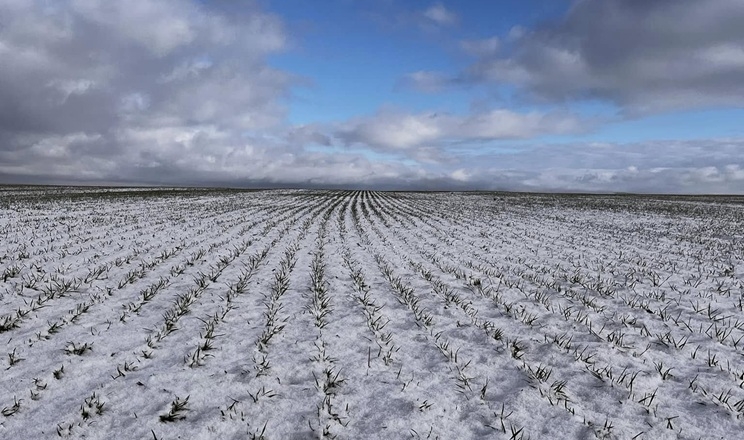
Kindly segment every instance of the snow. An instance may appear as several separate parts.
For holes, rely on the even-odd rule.
[[[39,188],[7,187],[0,194],[0,337],[6,341],[0,385],[0,438],[242,438],[287,439],[322,438],[680,438],[731,439],[740,435],[744,410],[744,276],[742,224],[744,206],[739,198],[542,195],[486,193],[412,193],[279,190],[267,191]]]

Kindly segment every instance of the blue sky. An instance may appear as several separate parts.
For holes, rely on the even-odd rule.
[[[312,85],[294,90],[297,97],[291,104],[290,121],[297,124],[328,122],[374,111],[383,106],[393,106],[411,111],[438,109],[464,114],[481,100],[491,100],[497,91],[475,86],[465,90],[451,90],[436,94],[415,92],[401,83],[408,73],[420,71],[441,71],[454,74],[467,64],[469,57],[460,50],[460,41],[485,39],[496,37],[504,41],[515,26],[528,26],[560,16],[571,3],[562,0],[484,2],[480,1],[456,2],[456,9],[446,11],[456,15],[456,22],[451,25],[436,25],[416,16],[430,7],[445,7],[443,3],[335,0],[320,2],[292,1],[267,2],[270,10],[285,18],[287,26],[297,30],[289,51],[270,58],[271,65],[304,76]]]
[[[470,57],[460,49],[461,42],[499,38],[502,51],[509,51],[509,34],[516,28],[529,29],[540,24],[558,20],[566,14],[572,2],[560,0],[525,1],[513,0],[495,2],[459,1],[447,6],[441,2],[383,2],[339,0],[312,2],[295,0],[267,2],[268,9],[285,18],[287,26],[298,30],[289,51],[272,57],[269,62],[278,68],[300,75],[308,81],[308,85],[294,89],[288,118],[292,124],[308,124],[340,120],[355,115],[368,114],[386,106],[417,112],[431,110],[465,114],[475,105],[499,106],[509,93],[509,87],[487,87],[475,85],[434,93],[421,93],[403,85],[406,74],[419,71],[437,71],[454,75],[468,64]],[[567,107],[588,117],[599,116],[610,118],[611,122],[585,134],[568,136],[547,136],[545,141],[568,142],[578,141],[639,142],[651,140],[680,139],[687,140],[720,136],[744,136],[744,109],[724,108],[672,111],[640,118],[615,118],[619,110],[614,104],[596,102],[573,102]],[[415,16],[423,7],[441,5],[456,17],[456,24],[430,27],[416,21]],[[509,108],[525,110],[550,108],[549,105],[521,102],[509,102]]]
[[[5,68],[0,70],[0,183],[46,183],[268,186],[405,189],[470,189],[535,191],[744,193],[744,3],[739,0],[690,0],[666,1],[588,0],[456,1],[335,0],[319,1],[135,0],[123,3],[100,0],[7,0],[0,3],[0,52]]]

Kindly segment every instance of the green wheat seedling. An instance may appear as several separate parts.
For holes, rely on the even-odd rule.
[[[70,314],[69,321],[71,323],[76,323],[79,318],[84,314],[88,312],[92,304],[90,303],[80,303],[76,305],[75,309],[69,311],[69,316]]]
[[[521,321],[525,324],[531,327],[534,325],[538,318],[539,317],[535,314],[528,313],[524,306],[520,306],[516,311],[515,316]]]
[[[721,406],[733,412],[735,410],[731,406],[730,401],[732,396],[731,389],[729,389],[716,394],[712,394],[714,401]]]
[[[316,346],[317,353],[309,359],[313,362],[320,363],[328,363],[333,364],[337,362],[336,358],[331,357],[327,354],[325,342],[321,338],[317,338],[314,343],[315,348]]]
[[[143,267],[139,267],[141,268],[136,268],[131,270],[125,274],[123,278],[119,281],[117,285],[118,289],[122,289],[129,284],[133,284],[135,282],[139,279],[144,277],[147,273],[147,269]]]
[[[432,407],[433,407],[434,404],[433,403],[428,401],[429,400],[424,400],[419,406],[419,411],[424,412]]]
[[[428,328],[432,327],[434,323],[433,315],[422,308],[419,304],[420,299],[415,294],[413,288],[405,285],[400,277],[395,276],[391,268],[380,254],[375,253],[374,257],[381,272],[386,278],[396,294],[397,299],[400,304],[405,305],[413,312],[416,323]]]
[[[540,365],[534,369],[528,365],[526,365],[529,378],[533,381],[537,383],[542,383],[547,382],[552,374],[552,369],[544,366]]]
[[[612,431],[615,428],[610,420],[606,418],[604,424],[600,427],[594,430],[594,434],[597,439],[611,439],[615,437]]]
[[[41,391],[46,390],[47,387],[47,383],[41,379],[37,378],[34,378],[33,381],[36,391]]]
[[[163,262],[169,259],[175,255],[181,249],[177,247],[177,248],[168,249],[162,250],[160,254],[157,256],[156,260],[159,262]]]
[[[18,350],[14,348],[12,352],[8,354],[8,360],[9,366],[8,368],[12,367],[18,363],[24,360],[24,358],[21,358],[17,355],[16,350]]]
[[[643,397],[642,398],[637,401],[648,409],[646,410],[650,410],[652,405],[655,400],[658,391],[658,387],[653,393],[644,393]]]
[[[319,329],[324,328],[327,324],[327,316],[331,313],[330,300],[327,289],[325,278],[325,264],[322,262],[324,257],[321,243],[313,258],[311,265],[311,286],[312,302],[310,307],[310,311],[314,318],[314,324]]]
[[[64,375],[65,373],[64,369],[64,365],[63,364],[60,368],[53,371],[53,376],[56,380],[60,380]]]
[[[202,274],[200,271],[199,273],[202,277],[213,283],[216,283],[219,277],[222,273],[227,264],[229,264],[229,260],[227,261],[220,259],[217,266],[210,266],[210,271],[206,274]]]
[[[269,389],[267,390],[265,386],[263,386],[253,394],[249,392],[248,393],[254,403],[258,403],[259,399],[264,398],[272,398],[278,396],[273,390]]]
[[[562,402],[564,409],[572,414],[575,412],[573,408],[569,406],[570,400],[565,391],[567,382],[564,380],[559,380],[553,381],[548,387],[548,383],[552,374],[552,369],[542,365],[539,365],[534,368],[525,362],[519,369],[524,370],[528,378],[527,380],[533,388],[537,389],[542,397],[548,400],[551,405],[560,405]]]
[[[513,413],[511,410],[507,415],[505,408],[505,403],[502,402],[502,407],[500,412],[494,412],[493,414],[494,418],[498,419],[499,423],[499,427],[498,428],[492,425],[486,425],[495,430],[500,431],[505,434],[508,432],[506,427],[508,419]],[[508,423],[511,425],[511,422]]]
[[[124,364],[117,365],[116,372],[117,372],[116,376],[113,375],[111,376],[114,380],[120,377],[126,377],[126,373],[135,371],[139,368],[132,362],[124,362]]]
[[[249,281],[252,277],[258,267],[260,260],[251,257],[249,261],[244,265],[244,269],[242,270],[238,279],[234,284],[228,284],[228,297],[231,298],[236,295],[244,293],[248,285]]]
[[[169,278],[159,278],[158,280],[140,292],[141,299],[141,303],[147,303],[151,301],[157,294],[169,284]]]
[[[178,295],[173,305],[162,314],[163,319],[163,323],[157,331],[152,335],[147,335],[146,342],[149,348],[154,349],[158,348],[156,342],[160,342],[172,333],[178,329],[177,324],[181,317],[189,313],[191,305],[195,302],[203,290],[191,287],[186,293]]]
[[[285,324],[289,317],[287,317],[279,323],[277,315],[283,307],[281,303],[272,302],[266,305],[268,310],[263,314],[266,319],[266,324],[263,331],[259,337],[256,344],[259,351],[265,352],[272,338],[281,332],[285,328],[286,324]]]
[[[227,396],[233,401],[223,409],[220,410],[222,420],[230,419],[231,420],[238,419],[241,421],[245,421],[245,415],[243,411],[239,411],[237,405],[241,403],[240,401]]]
[[[22,267],[18,265],[14,265],[8,267],[4,270],[2,276],[4,284],[9,279],[15,278],[17,276],[21,273],[22,269]]]
[[[553,404],[552,399],[556,398],[558,402],[563,401],[566,406],[570,401],[565,391],[565,389],[567,382],[565,381],[554,381],[550,387],[550,392],[549,399],[551,404]],[[568,409],[567,405],[566,409]]]
[[[518,429],[518,426],[511,423],[510,424],[510,432],[508,432],[512,435],[508,438],[511,440],[525,440],[524,437],[524,427],[519,427]],[[529,435],[526,440],[529,440]]]
[[[345,380],[339,378],[339,372],[334,373],[332,369],[326,369],[323,373],[325,377],[322,384],[315,376],[317,388],[322,391],[323,395],[322,401],[317,407],[317,414],[319,425],[325,426],[322,432],[324,437],[329,438],[335,438],[331,433],[331,424],[328,422],[333,422],[344,427],[348,425],[349,420],[343,420],[347,417],[341,415],[341,413],[334,403],[334,399],[337,389]],[[346,405],[345,413],[348,414],[350,405]],[[310,430],[315,431],[311,424]]]
[[[605,339],[609,342],[621,349],[630,349],[634,348],[633,346],[624,342],[625,335],[627,334],[618,329],[608,333]]]
[[[173,277],[177,277],[181,275],[185,272],[187,264],[185,263],[181,264],[177,264],[171,267],[170,271],[170,275]]]
[[[383,307],[376,304],[371,298],[369,286],[366,284],[362,270],[352,258],[351,254],[347,247],[343,249],[342,256],[345,265],[349,272],[357,291],[353,296],[362,306],[368,328],[375,334],[377,340],[375,341],[378,346],[377,358],[381,358],[386,366],[392,365],[393,359],[393,354],[397,352],[400,348],[393,343],[393,332],[383,332],[390,320],[381,314]],[[371,347],[368,350],[368,368],[371,368]]]
[[[194,266],[196,262],[197,262],[203,259],[206,255],[206,250],[202,248],[201,248],[196,251],[187,257],[186,261],[186,265],[189,266]]]
[[[670,331],[666,333],[657,335],[658,343],[666,347],[672,347],[678,350],[682,350],[687,343],[689,339],[689,335],[682,337],[676,340]]]
[[[209,284],[210,280],[210,276],[201,272],[199,272],[196,274],[198,275],[193,277],[193,279],[198,288],[202,290],[207,288]]]
[[[258,430],[249,433],[250,436],[250,440],[267,440],[269,439],[265,436],[266,426],[267,428],[267,423],[265,423],[260,431]]]
[[[457,386],[460,388],[460,392],[464,393],[467,389],[468,392],[472,391],[470,384],[475,377],[471,377],[465,374],[465,371],[469,365],[471,361],[461,365],[455,362],[455,368],[457,372],[456,377],[458,382]]]
[[[27,289],[35,290],[39,290],[38,287],[40,282],[44,281],[44,273],[30,273],[32,274],[27,274],[22,277],[22,286]]]
[[[340,377],[340,371],[334,371],[333,367],[329,367],[323,370],[323,374],[320,379],[313,374],[315,380],[316,388],[321,391],[326,395],[335,395],[338,389],[346,380]]]
[[[265,323],[264,329],[256,342],[257,347],[259,352],[265,353],[272,338],[281,332],[284,328],[289,317],[280,320],[278,315],[283,306],[280,300],[289,287],[289,275],[293,268],[296,262],[296,254],[299,248],[297,242],[286,248],[278,269],[274,274],[274,279],[270,287],[270,291],[266,297],[267,301],[263,302],[266,309],[264,313]],[[260,375],[264,369],[259,369]]]
[[[165,423],[174,422],[186,419],[184,412],[189,410],[188,406],[189,396],[184,399],[177,397],[171,403],[170,408],[168,412],[159,416],[159,421]]]
[[[72,435],[73,429],[76,424],[71,422],[69,423],[63,423],[57,424],[56,428],[56,432],[58,436],[64,438]]]
[[[22,399],[18,399],[14,396],[13,401],[14,399],[14,403],[10,406],[8,407],[4,407],[0,412],[3,416],[8,417],[12,416],[19,412],[21,407]]]
[[[665,368],[663,362],[657,362],[659,363],[654,362],[654,365],[656,370],[660,375],[663,380],[666,380],[670,378],[674,377],[671,373],[672,368],[671,367],[667,368]]]
[[[571,356],[572,355],[576,361],[582,362],[588,366],[592,366],[596,364],[596,353],[586,351],[590,348],[587,346],[575,346],[571,352]]]
[[[365,309],[365,315],[368,316],[367,322],[369,327],[373,332],[382,334],[381,339],[386,342],[392,338],[392,333],[383,333],[384,329],[390,321],[388,318],[383,320],[383,316],[374,314],[375,310],[374,303],[367,303],[373,305],[369,308],[373,309],[371,313],[369,309]],[[381,308],[377,308],[376,312],[382,309]]]
[[[105,402],[101,402],[99,396],[93,391],[92,395],[85,399],[84,403],[81,406],[81,416],[83,420],[87,420],[94,415],[102,415],[104,412]]]
[[[524,356],[524,349],[523,345],[516,339],[512,341],[506,341],[509,347],[509,351],[511,355],[514,359],[519,360]]]
[[[572,347],[573,335],[569,335],[567,332],[560,335],[555,335],[549,340],[554,344],[569,353]],[[548,337],[549,336],[545,335],[545,341],[548,342]]]
[[[184,357],[184,362],[191,368],[202,366],[207,358],[213,356],[207,352],[214,350],[214,339],[220,335],[215,334],[215,328],[218,323],[221,322],[225,315],[230,310],[228,309],[220,313],[216,313],[206,320],[200,320],[204,323],[203,332],[200,336],[202,340],[196,349],[190,354]]]
[[[257,354],[254,354],[254,368],[256,371],[256,377],[267,375],[271,369],[271,365],[266,354],[262,352],[260,360]]]
[[[81,345],[77,344],[74,342],[68,342],[64,349],[65,354],[70,355],[76,355],[80,356],[84,354],[88,351],[92,351],[92,344],[84,343]]]
[[[633,389],[635,381],[640,372],[641,371],[630,372],[626,366],[617,378],[616,383],[622,385],[628,389],[628,399],[630,399],[633,394]]]
[[[184,362],[191,368],[198,367],[204,365],[205,359],[213,355],[204,353],[200,345],[189,355],[184,356]]]
[[[12,330],[18,328],[20,323],[21,319],[16,316],[7,315],[0,318],[0,333],[7,332]]]
[[[98,266],[92,269],[88,269],[88,273],[83,280],[83,283],[87,285],[91,284],[93,281],[106,279],[108,277],[107,275],[111,268],[111,264],[103,264],[105,265]]]

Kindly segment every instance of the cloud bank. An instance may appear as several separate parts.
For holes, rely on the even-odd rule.
[[[643,1],[609,0],[604,1],[578,0],[560,21],[549,23],[530,31],[519,28],[511,35],[512,50],[499,52],[496,44],[464,42],[464,50],[477,57],[476,61],[459,75],[449,79],[451,83],[489,83],[514,85],[527,98],[542,102],[570,102],[576,100],[594,99],[611,102],[629,115],[640,115],[675,110],[725,106],[741,107],[744,103],[744,29],[744,3],[737,0],[679,0],[673,1],[655,0]]]
[[[287,95],[293,76],[267,66],[265,56],[285,48],[287,37],[279,19],[249,6],[231,14],[214,12],[195,2],[185,0],[113,2],[98,0],[74,0],[54,2],[15,0],[0,3],[0,56],[4,66],[0,73],[0,165],[3,174],[114,180],[136,179],[165,167],[199,170],[225,157],[225,147],[249,146],[240,141],[241,132],[273,128],[284,119],[285,110],[280,97]]]

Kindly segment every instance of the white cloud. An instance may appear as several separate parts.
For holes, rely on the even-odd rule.
[[[587,99],[595,99],[614,104],[627,114],[636,115],[700,108],[744,105],[744,6],[744,2],[734,0],[698,1],[644,1],[607,0],[603,1],[576,1],[563,17],[540,25],[530,30],[514,26],[506,37],[511,50],[499,52],[464,46],[465,50],[479,57],[475,63],[450,80],[450,84],[475,83],[509,84],[517,87],[520,97],[545,102],[561,103]]]
[[[471,173],[464,169],[461,168],[454,171],[450,174],[451,178],[457,181],[466,182],[470,180],[471,174]]]
[[[283,22],[251,2],[225,13],[220,2],[185,0],[114,2],[102,0],[0,0],[0,60],[0,175],[3,181],[180,184],[281,185],[399,188],[450,188],[691,192],[744,192],[744,140],[730,139],[628,144],[591,143],[564,145],[529,144],[543,136],[583,133],[598,123],[564,111],[520,111],[484,108],[464,115],[430,111],[410,112],[386,108],[374,114],[331,123],[288,126],[286,100],[296,79],[289,73],[270,67],[267,57],[286,48],[287,36]],[[738,3],[717,3],[709,8],[694,7],[690,1],[666,7],[676,12],[677,21],[687,25],[683,33],[655,9],[662,3],[647,6],[657,28],[642,22],[629,26],[640,14],[623,2],[581,2],[550,37],[547,29],[514,32],[503,40],[495,38],[462,42],[461,48],[479,59],[461,80],[508,82],[541,99],[561,101],[586,96],[615,101],[635,110],[691,106],[696,103],[742,103],[742,59]],[[459,18],[440,3],[408,16],[408,24],[421,25],[423,20],[435,29],[456,24]],[[449,84],[451,77],[421,70],[408,76],[409,84],[433,92]],[[596,25],[636,39],[629,43],[594,29],[583,9],[599,8]],[[617,23],[608,19],[610,6],[618,8]],[[592,36],[580,46],[570,36]],[[514,52],[502,50],[501,45],[516,44]],[[684,19],[685,13],[697,17],[697,21]],[[660,43],[659,36],[667,37],[668,46]]]
[[[501,40],[496,36],[494,36],[489,38],[477,40],[464,40],[459,43],[463,51],[472,56],[481,57],[493,56],[497,54],[501,46]]]
[[[72,95],[81,95],[85,93],[96,86],[96,82],[89,79],[73,79],[65,80],[53,79],[46,85],[48,87],[54,88],[59,91],[61,96],[58,104],[63,104]]]
[[[150,98],[148,94],[139,92],[135,92],[130,94],[126,95],[121,98],[121,110],[124,114],[129,113],[136,112],[140,112],[146,110],[150,105]]]
[[[404,76],[400,83],[401,86],[412,88],[425,93],[435,93],[440,91],[447,86],[448,79],[443,75],[438,73],[425,71],[415,71]]]
[[[373,117],[355,119],[343,124],[338,131],[339,135],[350,144],[361,143],[373,148],[377,147],[395,149],[406,149],[439,139],[445,133],[442,124],[442,118],[436,114],[416,115],[408,115],[384,110]]]
[[[197,35],[195,19],[199,13],[194,3],[180,0],[167,0],[155,2],[148,0],[131,0],[124,2],[115,2],[96,0],[72,0],[71,7],[73,12],[87,21],[111,30],[125,41],[134,41],[145,47],[157,56],[164,56],[179,47],[187,45],[193,41]]]
[[[26,0],[0,2],[0,56],[3,66],[0,70],[0,168],[5,176],[36,176],[40,179],[98,178],[104,180],[168,179],[185,182],[202,172],[217,173],[221,158],[245,145],[245,132],[253,130],[275,130],[284,123],[286,97],[293,80],[289,74],[268,67],[264,58],[285,47],[287,38],[280,20],[248,2],[229,14],[200,1],[186,0],[112,2],[105,0]]]
[[[522,38],[527,32],[527,30],[523,27],[518,25],[514,25],[516,26],[511,27],[509,31],[507,36],[509,40],[513,42],[518,40]]]
[[[567,145],[539,145],[516,147],[508,152],[484,153],[473,155],[464,152],[456,157],[457,168],[469,170],[469,184],[476,187],[495,189],[514,189],[544,191],[636,192],[683,193],[735,193],[744,194],[744,163],[740,152],[744,150],[744,140],[740,139],[688,140],[684,141],[659,141],[624,144],[614,143],[574,143]]]
[[[538,112],[522,113],[504,109],[490,111],[461,116],[444,113],[432,113],[409,114],[391,110],[383,110],[370,117],[353,119],[341,125],[336,130],[336,136],[349,145],[361,144],[372,149],[380,149],[405,150],[421,146],[442,146],[448,144],[472,141],[507,139],[527,139],[549,134],[566,134],[579,133],[587,129],[591,122],[581,120],[574,115],[565,113],[542,113]]]
[[[441,26],[450,26],[456,24],[458,20],[458,16],[453,12],[449,10],[439,1],[423,11],[423,17],[424,17],[435,24]]]
[[[199,57],[191,59],[185,60],[180,64],[176,66],[167,74],[161,75],[160,80],[161,83],[166,83],[190,79],[197,79],[201,76],[203,72],[214,66],[212,61],[205,57]]]

